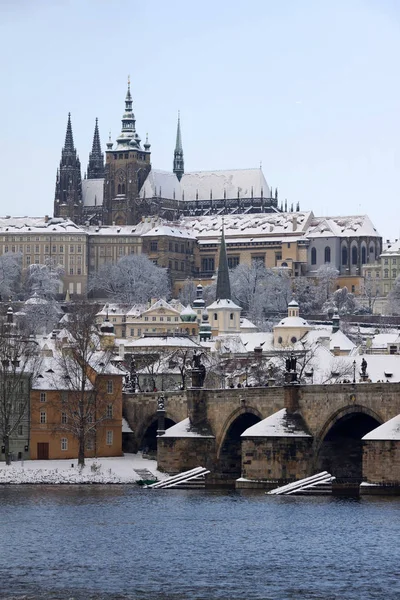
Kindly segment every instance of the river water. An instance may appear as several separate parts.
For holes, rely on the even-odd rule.
[[[0,599],[26,600],[110,600],[203,600],[207,599],[240,600],[337,600],[400,600],[400,498],[269,497],[262,493],[154,490],[145,490],[132,486],[2,486],[0,490]]]

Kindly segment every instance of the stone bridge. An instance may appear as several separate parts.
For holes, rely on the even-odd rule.
[[[337,477],[361,478],[361,438],[367,433],[400,413],[400,383],[359,383],[352,384],[319,385],[229,389],[222,390],[192,389],[179,393],[166,393],[166,428],[190,416],[191,434],[180,431],[176,434],[168,433],[158,438],[158,466],[168,472],[174,473],[201,465],[209,468],[215,480],[232,481],[241,476],[266,480],[266,456],[282,456],[277,468],[268,468],[270,479],[295,479],[323,469],[334,471]],[[135,394],[124,398],[124,414],[135,433],[135,447],[157,447],[157,394]],[[269,446],[257,439],[247,440],[240,435],[250,427],[284,408],[290,414],[297,415],[307,436],[298,440],[295,447],[291,441],[269,441]],[[282,471],[282,460],[285,464]]]

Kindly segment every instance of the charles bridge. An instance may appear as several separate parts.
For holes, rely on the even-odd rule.
[[[361,478],[362,458],[361,438],[367,433],[400,413],[400,383],[375,383],[362,382],[351,384],[313,385],[291,385],[256,388],[222,389],[193,388],[179,392],[165,392],[165,429],[189,417],[195,435],[173,437],[163,436],[157,438],[159,393],[146,393],[124,394],[124,414],[133,432],[133,451],[146,447],[157,454],[159,467],[173,473],[201,465],[209,468],[215,482],[231,482],[239,477],[251,472],[251,464],[255,465],[257,461],[257,444],[246,448],[246,457],[242,452],[242,432],[285,407],[289,414],[297,415],[309,437],[301,447],[288,444],[262,448],[264,462],[261,470],[265,472],[265,455],[269,456],[272,462],[277,461],[277,454],[285,464],[277,476],[273,468],[268,471],[279,479],[283,476],[295,478],[324,469],[329,470],[338,477]],[[306,441],[308,445],[305,452],[304,445]]]

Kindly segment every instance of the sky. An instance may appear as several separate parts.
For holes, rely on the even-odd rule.
[[[400,2],[396,0],[240,0],[0,0],[0,72],[2,84],[0,98],[0,172],[2,176],[0,215],[52,215],[56,172],[64,142],[68,111],[71,112],[74,140],[82,165],[82,175],[86,168],[97,116],[103,149],[110,133],[114,141],[120,131],[128,78],[130,74],[137,130],[143,141],[148,131],[154,169],[172,170],[177,114],[180,109],[186,171],[261,167],[270,186],[278,188],[279,197],[319,216],[368,214],[384,239],[400,238],[399,197],[400,155],[400,83],[398,62],[400,54]]]

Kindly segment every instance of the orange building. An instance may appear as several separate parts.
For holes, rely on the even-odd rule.
[[[85,392],[81,395],[78,386],[74,385],[72,373],[66,371],[61,352],[50,350],[51,355],[44,356],[40,371],[33,382],[30,397],[30,455],[31,459],[77,459],[79,446],[76,433],[77,429],[75,420],[80,400],[85,414],[85,457],[106,456],[122,456],[122,395],[123,373],[111,364],[101,360],[101,356],[107,356],[102,352],[96,352],[91,363],[85,383]]]

